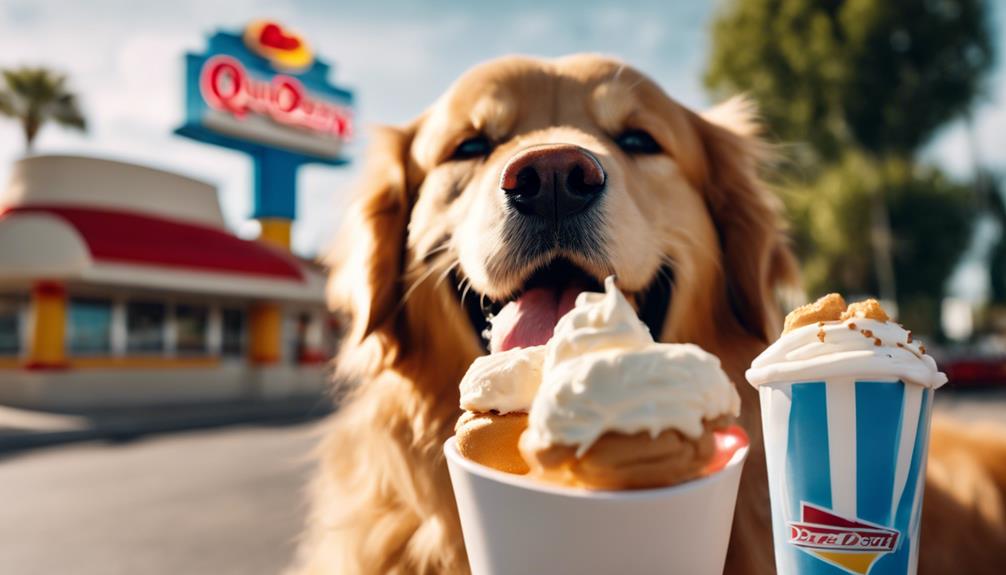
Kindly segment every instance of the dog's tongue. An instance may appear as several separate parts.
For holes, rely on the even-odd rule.
[[[584,286],[574,283],[561,289],[548,287],[535,288],[527,291],[514,301],[507,304],[492,321],[492,327],[490,341],[490,350],[494,352],[545,344],[551,337],[557,321],[574,307],[576,296],[584,290]]]

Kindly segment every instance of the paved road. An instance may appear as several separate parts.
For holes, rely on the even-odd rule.
[[[124,444],[89,443],[45,449],[0,459],[0,574],[7,575],[233,575],[277,574],[289,560],[303,515],[302,489],[310,469],[308,453],[314,443],[312,424],[287,427],[243,427],[167,435]]]
[[[307,454],[313,445],[314,424],[285,427],[242,427],[166,435],[125,444],[78,444],[32,451],[0,460],[0,575],[276,575],[289,560],[303,514],[301,494],[310,466]],[[1006,423],[1006,393],[940,393],[938,410],[971,420],[990,419]]]

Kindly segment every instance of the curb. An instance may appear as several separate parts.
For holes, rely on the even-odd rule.
[[[88,423],[77,429],[35,430],[0,430],[0,455],[7,455],[19,451],[77,442],[100,440],[117,441],[128,441],[147,435],[231,426],[245,424],[293,424],[319,419],[333,411],[332,402],[326,397],[311,396],[278,402],[211,405],[199,405],[197,410],[187,410],[182,406],[176,406],[162,414],[151,414],[150,410],[138,410],[133,414],[121,412],[111,416],[107,414],[84,416]]]

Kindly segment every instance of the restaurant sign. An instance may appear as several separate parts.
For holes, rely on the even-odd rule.
[[[293,219],[295,210],[296,168],[305,163],[342,164],[344,144],[352,134],[352,93],[329,82],[330,65],[317,58],[310,46],[300,35],[276,22],[260,20],[251,23],[240,33],[220,31],[210,36],[205,53],[186,55],[186,115],[184,123],[175,133],[204,142],[243,151],[251,155],[255,164],[255,217],[280,217]]]

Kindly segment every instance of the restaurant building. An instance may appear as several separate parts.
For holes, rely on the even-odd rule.
[[[89,157],[33,156],[14,163],[9,184],[0,194],[0,404],[41,408],[98,408],[218,400],[269,399],[321,391],[327,378],[327,358],[332,357],[334,325],[324,305],[324,271],[316,264],[290,253],[291,228],[296,217],[297,171],[303,164],[346,165],[342,150],[351,132],[352,92],[330,83],[331,65],[316,56],[304,37],[276,22],[258,19],[239,31],[219,30],[208,36],[204,52],[185,54],[185,115],[176,133],[183,137],[247,154],[252,164],[252,216],[263,230],[258,241],[240,239],[226,229],[214,187],[201,181],[144,166]]]
[[[226,229],[215,189],[206,183],[152,168],[95,158],[38,155],[15,163],[10,183],[0,197],[0,403],[30,407],[99,407],[215,399],[268,398],[315,392],[325,383],[326,358],[331,356],[332,326],[324,304],[324,275],[317,265],[269,243],[240,239]]]

